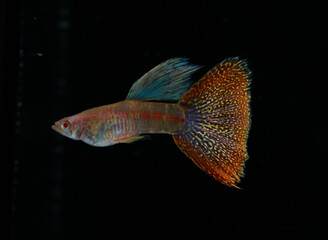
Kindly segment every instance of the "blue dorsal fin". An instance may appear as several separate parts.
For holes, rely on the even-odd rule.
[[[190,78],[192,73],[198,70],[201,66],[189,64],[188,59],[184,58],[174,58],[166,61],[160,64],[145,74],[133,84],[128,94],[126,99],[129,100],[135,99],[142,100],[157,100],[162,101],[166,100],[171,101],[178,101],[185,92],[191,87],[192,83]]]

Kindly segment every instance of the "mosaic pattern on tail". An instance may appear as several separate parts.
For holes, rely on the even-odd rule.
[[[185,154],[194,161],[196,165],[215,178],[225,184],[231,186],[236,186],[243,174],[243,166],[248,157],[246,145],[250,123],[250,109],[249,105],[250,99],[249,87],[250,83],[250,71],[248,70],[246,62],[235,58],[225,60],[219,64],[206,74],[201,80],[194,84],[190,90],[184,94],[178,104],[188,109],[187,114],[189,117],[185,133],[173,136],[176,143]]]

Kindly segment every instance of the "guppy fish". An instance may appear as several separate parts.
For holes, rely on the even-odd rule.
[[[231,186],[237,187],[243,172],[244,163],[248,158],[246,146],[250,122],[250,94],[249,90],[250,80],[250,71],[245,60],[240,60],[236,58],[229,58],[217,65],[193,85],[190,79],[192,74],[201,66],[189,64],[188,60],[184,58],[173,58],[160,64],[148,72],[133,84],[125,101],[90,109],[69,117],[64,118],[56,122],[52,127],[56,131],[65,136],[76,140],[80,140],[93,146],[108,146],[120,143],[128,143],[144,138],[144,134],[157,133],[171,134],[176,144],[197,166],[222,183]],[[175,101],[176,103],[165,103]]]

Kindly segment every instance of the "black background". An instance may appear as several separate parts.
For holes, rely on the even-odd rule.
[[[1,1],[0,6],[0,108],[1,112],[0,167],[3,186],[1,192],[1,216],[5,219],[1,226],[4,239],[128,239],[136,237],[150,239],[319,239],[327,224],[325,205],[327,157],[325,153],[327,141],[326,99],[328,38],[326,34],[327,19],[324,15],[324,6],[261,4],[253,5],[222,1],[159,1],[147,3],[103,0],[83,1],[53,1]],[[155,135],[149,140],[103,148],[95,148],[59,135],[50,129],[54,121],[90,108],[123,100],[133,82],[152,67],[172,57],[188,57],[194,63],[205,66],[195,76],[195,80],[225,58],[235,56],[247,59],[252,73],[252,124],[248,145],[250,159],[246,162],[245,176],[239,185],[242,190],[226,187],[199,170],[175,145],[170,135]]]

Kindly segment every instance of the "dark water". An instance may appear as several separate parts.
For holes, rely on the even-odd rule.
[[[4,219],[1,233],[4,239],[124,239],[135,237],[155,239],[318,239],[327,223],[325,204],[327,158],[326,154],[327,135],[326,104],[327,60],[328,46],[324,28],[326,20],[319,7],[297,6],[242,5],[217,1],[199,2],[181,1],[173,3],[159,1],[151,5],[118,1],[54,1],[0,1],[0,135],[0,168],[3,187],[1,191],[1,215]],[[175,145],[170,136],[154,136],[149,140],[103,148],[93,148],[81,142],[72,141],[57,134],[50,128],[54,121],[92,107],[116,102],[124,99],[134,81],[157,64],[172,57],[189,57],[193,63],[204,65],[196,78],[227,57],[246,57],[253,72],[252,93],[252,125],[248,147],[250,158],[246,163],[245,176],[239,186],[244,190],[231,189],[217,182],[197,168]]]

